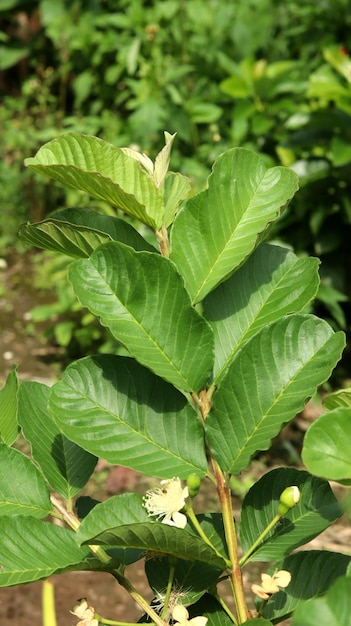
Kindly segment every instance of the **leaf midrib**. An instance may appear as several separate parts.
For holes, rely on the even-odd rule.
[[[136,324],[140,329],[143,333],[146,339],[148,339],[157,350],[164,359],[170,368],[175,372],[176,372],[180,380],[184,382],[185,388],[191,389],[191,385],[184,377],[181,371],[175,364],[168,355],[161,347],[156,341],[156,339],[152,335],[147,333],[147,330],[142,324],[134,315],[131,310],[127,308],[126,304],[122,301],[112,289],[111,285],[106,281],[105,277],[101,274],[96,266],[88,259],[94,269],[106,286],[110,291],[111,295],[121,304],[124,309],[128,314],[131,322]],[[128,351],[131,349],[123,341],[121,341]]]

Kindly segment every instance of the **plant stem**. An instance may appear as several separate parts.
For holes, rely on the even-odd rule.
[[[258,546],[260,545],[264,538],[273,527],[277,524],[281,517],[281,515],[277,514],[264,530],[252,545],[246,553],[240,560],[239,563],[241,567],[247,562],[255,551]]]
[[[243,623],[248,620],[248,611],[245,598],[241,570],[238,557],[238,550],[236,532],[233,513],[230,488],[226,484],[222,471],[217,462],[211,455],[211,461],[214,474],[216,478],[217,490],[221,506],[222,514],[230,564],[230,568],[229,577],[232,588],[239,624]],[[205,423],[206,418],[211,408],[211,400],[214,389],[212,386],[209,396],[205,389],[201,390],[198,399],[198,405],[200,409],[203,423]]]
[[[229,557],[231,562],[230,581],[232,589],[238,617],[238,623],[241,624],[248,620],[248,611],[244,593],[241,569],[239,564],[238,555],[238,550],[235,525],[230,490],[225,482],[223,474],[216,460],[212,458],[212,464],[217,480],[217,490],[220,500],[223,518],[226,539]]]
[[[164,605],[161,614],[161,619],[165,619],[168,610],[168,606],[171,594],[173,583],[175,571],[175,562],[171,562],[170,564],[170,568],[167,587],[164,601]]]
[[[158,240],[159,246],[160,251],[162,256],[169,258],[170,249],[169,248],[169,242],[167,229],[165,225],[163,224],[160,231],[155,231],[156,236]]]
[[[165,626],[166,622],[152,609],[145,598],[139,594],[139,593],[133,586],[127,578],[126,578],[116,570],[111,572],[111,573],[122,587],[124,588],[135,601],[145,612],[157,626]]]

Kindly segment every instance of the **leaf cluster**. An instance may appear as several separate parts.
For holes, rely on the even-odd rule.
[[[267,168],[264,159],[246,149],[232,149],[216,159],[206,189],[190,197],[187,178],[168,169],[173,136],[165,132],[165,145],[153,162],[143,153],[114,146],[92,136],[69,134],[47,143],[25,164],[33,170],[108,202],[148,228],[153,238],[153,246],[126,220],[84,209],[60,211],[37,223],[21,225],[20,236],[23,241],[71,256],[68,278],[80,303],[107,328],[124,352],[87,356],[70,364],[52,388],[37,382],[18,382],[15,368],[1,393],[0,512],[2,524],[0,586],[8,586],[71,570],[108,571],[133,595],[156,624],[169,622],[171,593],[215,625],[223,620],[242,624],[250,618],[237,570],[253,559],[273,563],[272,569],[289,569],[293,582],[258,610],[256,624],[277,623],[293,613],[302,600],[322,595],[336,578],[346,573],[350,558],[325,551],[290,553],[319,534],[339,517],[342,511],[324,477],[314,477],[306,471],[283,468],[269,472],[251,487],[243,503],[239,535],[243,553],[240,560],[236,545],[237,532],[231,507],[230,478],[248,467],[255,452],[267,449],[284,424],[293,418],[331,373],[344,348],[344,336],[305,309],[318,290],[318,260],[298,257],[288,249],[263,242],[297,189],[297,174],[284,167]],[[221,513],[194,514],[191,501],[185,507],[188,523],[183,529],[149,518],[141,496],[127,493],[88,507],[81,520],[74,512],[75,499],[88,481],[99,457],[163,480],[193,476],[216,485]],[[160,596],[168,579],[169,593],[160,617],[132,588],[127,577],[128,565],[147,556],[146,575],[151,588]],[[221,601],[215,588],[224,575],[233,581],[235,614]],[[302,497],[283,516],[277,513],[281,492],[294,484]],[[13,448],[19,427],[31,446],[31,459]],[[69,527],[63,529],[44,520],[49,516],[60,516]],[[349,479],[348,467],[340,463],[332,477]],[[344,429],[344,408],[332,409]],[[306,463],[313,462],[313,450],[306,444]],[[175,513],[168,498],[163,515]]]

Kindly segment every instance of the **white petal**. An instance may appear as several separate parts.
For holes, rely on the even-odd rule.
[[[206,626],[208,619],[207,617],[203,616],[197,616],[193,618],[188,622],[193,626]]]
[[[180,623],[181,623],[188,620],[189,614],[185,606],[180,604],[179,604],[174,607],[174,608],[172,612],[172,616],[174,620]]]
[[[291,580],[291,573],[285,570],[280,570],[273,575],[273,579],[274,581],[279,587],[284,588],[288,586]]]
[[[172,518],[176,527],[183,529],[186,526],[187,522],[187,516],[182,513],[178,512],[174,512],[172,515]]]

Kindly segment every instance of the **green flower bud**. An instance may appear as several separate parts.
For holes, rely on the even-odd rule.
[[[193,498],[198,494],[200,487],[201,483],[201,479],[197,473],[191,473],[187,478],[187,484],[189,491],[189,495],[192,499]]]
[[[282,493],[280,497],[278,508],[278,515],[284,515],[300,501],[300,489],[296,486],[288,486]]]

